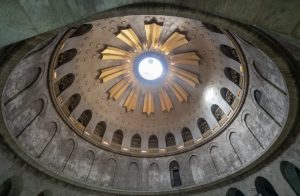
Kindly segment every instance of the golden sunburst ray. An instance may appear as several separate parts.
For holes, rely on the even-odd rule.
[[[142,45],[139,38],[138,37],[134,31],[130,28],[122,30],[121,30],[119,34],[117,35],[117,39],[118,38],[133,48],[134,48],[139,51],[143,50],[142,49]]]
[[[108,47],[104,50],[101,52],[102,56],[102,59],[105,60],[127,60],[131,58],[132,57],[132,53],[126,51],[118,48],[109,46],[110,47]]]
[[[174,77],[176,77],[186,82],[190,85],[194,87],[198,85],[199,83],[199,79],[197,74],[191,72],[178,67],[173,66],[171,69],[173,72],[174,73]]]
[[[166,52],[164,53],[168,54],[173,50],[178,47],[184,44],[188,43],[188,40],[187,40],[185,35],[177,32],[173,32],[175,33],[172,33],[170,37],[163,43],[161,47],[160,46],[161,51]]]
[[[116,100],[128,89],[131,84],[131,82],[129,78],[124,78],[117,83],[108,91],[109,93],[109,98],[114,98],[112,99]]]
[[[151,23],[153,24],[145,24],[145,28],[147,43],[147,47],[148,49],[152,47],[155,48],[157,48],[159,43],[159,39],[162,31],[162,26],[155,23]]]
[[[164,111],[170,112],[173,107],[172,101],[171,100],[166,90],[164,90],[166,89],[162,87],[159,91],[159,97],[161,106],[161,110]]]
[[[170,56],[169,60],[170,59],[172,64],[175,65],[193,65],[197,66],[199,65],[199,61],[200,59],[196,52],[188,52],[186,53],[182,53],[174,55],[170,55]]]
[[[144,94],[144,98],[143,111],[145,113],[149,116],[152,113],[154,113],[154,107],[153,96],[151,92],[149,92],[151,91],[147,92]]]
[[[139,96],[139,92],[138,88],[134,87],[133,87],[130,92],[128,96],[125,101],[124,106],[126,109],[126,111],[131,111],[135,110]]]
[[[129,70],[131,66],[129,63],[125,63],[125,64],[117,66],[110,67],[102,69],[101,72],[99,79],[103,82],[106,82],[115,78],[122,75],[128,74]]]
[[[174,80],[172,80],[169,85],[172,91],[176,97],[177,99],[180,103],[187,102],[188,100],[188,96],[189,96],[185,89]]]

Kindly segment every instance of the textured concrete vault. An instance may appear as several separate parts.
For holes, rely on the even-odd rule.
[[[52,0],[48,1],[42,1],[38,3],[27,1],[14,1],[4,0],[0,11],[1,17],[1,23],[3,28],[1,28],[1,42],[0,46],[4,46],[8,44],[28,38],[41,33],[68,25],[84,20],[88,17],[93,17],[98,14],[112,9],[130,5],[130,6],[141,5],[146,2],[139,0],[128,0],[106,1],[105,0],[97,1],[92,0],[87,3],[83,0],[77,1],[63,1],[58,3]],[[295,0],[285,2],[268,0],[263,2],[256,0],[251,2],[239,1],[228,1],[194,0],[187,3],[183,1],[165,0],[149,1],[152,7],[156,4],[160,5],[165,4],[165,8],[169,10],[172,5],[181,9],[177,14],[181,12],[182,8],[188,8],[195,12],[209,13],[218,17],[239,22],[239,23],[256,26],[287,36],[290,39],[299,39],[300,34],[299,17],[298,11],[300,6],[299,1]],[[43,16],[43,20],[40,20],[40,16]]]
[[[111,195],[115,194],[140,195],[167,194],[202,195],[299,195],[299,145],[298,102],[298,73],[299,47],[291,41],[297,38],[297,21],[291,20],[286,24],[289,28],[283,30],[278,27],[284,22],[279,20],[272,26],[263,21],[263,16],[259,11],[255,14],[247,12],[239,15],[227,13],[231,4],[227,1],[222,9],[205,4],[188,9],[198,3],[184,4],[184,9],[175,7],[183,4],[175,1],[169,6],[162,4],[139,4],[117,8],[126,2],[106,2],[94,12],[85,12],[60,24],[46,20],[47,27],[32,18],[33,14],[27,14],[31,21],[26,27],[34,25],[38,32],[45,32],[58,27],[62,28],[7,47],[0,50],[1,72],[1,117],[0,174],[0,195]],[[144,83],[136,74],[134,64],[145,53],[165,58],[166,70],[165,76],[153,83]],[[24,31],[22,34],[2,35],[3,45],[37,34]],[[22,7],[24,3],[5,2],[5,8]],[[61,19],[67,18],[77,4],[73,3],[69,13],[62,14]],[[290,15],[282,11],[283,16],[292,17],[294,8],[289,7]],[[45,2],[35,14],[48,7]],[[65,26],[73,22],[77,24],[69,28]],[[88,21],[78,21],[89,15]],[[259,7],[263,9],[267,4],[262,3]],[[258,27],[248,26],[250,22]],[[279,33],[285,35],[274,38]],[[29,11],[25,9],[20,14]]]

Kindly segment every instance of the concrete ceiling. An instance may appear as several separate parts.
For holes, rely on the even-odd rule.
[[[281,34],[292,40],[300,38],[300,18],[299,16],[300,2],[296,0],[287,1],[273,0],[262,1],[258,0],[250,1],[219,1],[203,0],[181,1],[172,0],[156,1],[154,0],[145,2],[141,0],[117,0],[103,1],[89,0],[66,1],[44,0],[40,1],[20,0],[13,1],[7,0],[1,1],[0,14],[0,47],[46,32],[62,28],[66,26],[84,21],[89,21],[91,17],[96,17],[107,11],[125,6],[128,6],[128,13],[132,9],[147,6],[147,9],[151,15],[154,10],[167,9],[172,9],[172,7],[178,7],[181,9],[190,9],[189,12],[198,12],[204,14],[217,16],[217,18],[231,20],[241,24],[251,25],[272,32]],[[178,12],[176,15],[180,16],[184,12]],[[226,27],[226,22],[220,25]]]

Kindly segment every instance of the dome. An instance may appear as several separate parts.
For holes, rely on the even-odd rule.
[[[159,156],[176,152],[181,152],[202,144],[224,129],[236,115],[244,98],[247,87],[247,63],[235,37],[228,31],[211,32],[205,24],[183,18],[162,16],[127,16],[120,18],[112,18],[105,20],[99,20],[80,26],[76,31],[67,33],[56,47],[51,63],[49,77],[49,88],[52,99],[60,115],[72,129],[90,142],[107,149],[107,148],[127,154],[133,154],[137,156]],[[159,75],[152,79],[143,78],[146,72],[141,72],[143,67],[150,70],[155,71],[155,62],[159,69]],[[151,135],[157,136],[158,148],[149,148],[148,142]],[[123,138],[115,144],[113,137],[116,130],[120,130]],[[73,36],[84,28],[86,34],[79,36]],[[138,135],[140,139],[135,145],[133,135]],[[104,122],[105,128],[96,125],[100,122]],[[176,19],[177,25],[171,25]],[[167,142],[173,138],[175,142]],[[90,27],[87,32],[86,25]]]
[[[127,13],[97,17],[64,30],[39,44],[22,56],[11,70],[5,82],[2,94],[2,114],[5,124],[4,138],[14,151],[34,168],[62,182],[99,193],[136,195],[191,193],[189,192],[209,189],[219,183],[226,182],[260,164],[268,155],[274,152],[287,135],[294,123],[297,90],[291,69],[284,60],[279,60],[270,55],[271,45],[263,35],[257,32],[247,34],[243,27],[220,25],[214,21],[201,18],[163,13],[159,14]],[[258,184],[268,183],[263,179],[258,177]],[[236,193],[240,191],[232,187],[229,192]]]

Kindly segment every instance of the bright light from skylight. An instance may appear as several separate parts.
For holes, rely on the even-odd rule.
[[[138,71],[141,77],[147,80],[153,80],[157,79],[162,75],[163,71],[163,66],[161,62],[156,58],[152,57],[147,57],[140,61],[140,62],[138,66]]]

